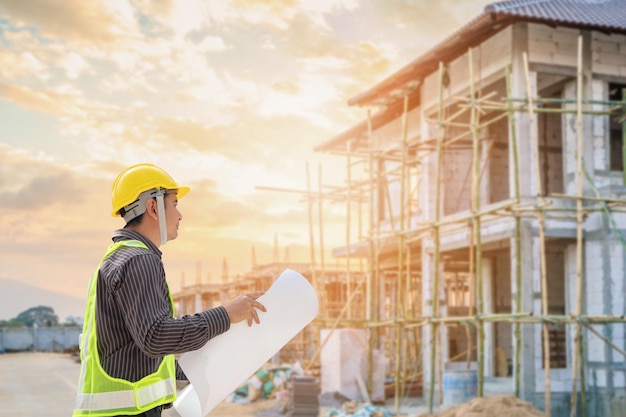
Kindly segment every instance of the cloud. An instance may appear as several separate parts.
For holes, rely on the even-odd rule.
[[[0,83],[0,96],[3,100],[12,102],[17,104],[24,108],[30,109],[44,113],[57,115],[61,115],[64,113],[62,108],[56,100],[48,94],[33,90],[29,88],[15,85]]]
[[[0,73],[5,80],[9,79],[22,78],[25,76],[30,76],[43,81],[48,80],[51,76],[49,69],[36,55],[29,51],[27,52],[14,52],[4,47],[0,52]]]
[[[60,84],[50,88],[35,89],[25,86],[13,84],[0,83],[0,99],[14,103],[27,110],[32,110],[43,113],[61,117],[65,117],[77,121],[84,120],[92,115],[97,115],[103,111],[107,107],[95,102],[88,102],[82,97],[82,92],[70,84]]]
[[[23,153],[13,150],[6,145],[0,147],[0,171],[3,182],[0,186],[0,208],[6,213],[7,209],[32,211],[58,204],[66,203],[71,200],[72,204],[82,203],[85,192],[73,172],[44,159],[30,157]]]
[[[22,188],[15,192],[8,192],[0,194],[0,208],[12,208],[26,210],[37,209],[52,204],[67,202],[69,196],[71,195],[73,201],[80,200],[81,194],[80,188],[73,177],[68,173],[60,173],[56,175],[50,175],[49,173],[44,177],[34,178]]]
[[[133,23],[131,11],[123,1],[110,1],[102,2],[74,0],[54,1],[39,0],[35,1],[8,1],[0,2],[0,10],[17,26],[30,27],[34,28],[45,37],[61,39],[73,42],[100,45],[116,42],[121,34],[128,34],[132,29]]]
[[[86,62],[81,55],[73,52],[70,52],[64,59],[62,64],[68,78],[73,79],[78,78],[87,66]]]

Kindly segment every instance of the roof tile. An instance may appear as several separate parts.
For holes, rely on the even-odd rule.
[[[563,23],[586,25],[616,29],[626,29],[626,0],[511,0],[493,3],[485,7],[485,12],[496,12],[524,18],[530,18]]]

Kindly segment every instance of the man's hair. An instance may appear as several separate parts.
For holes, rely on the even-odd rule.
[[[143,218],[145,214],[145,212],[140,215],[130,220],[124,227],[125,228],[136,226],[140,225],[143,220]],[[122,207],[119,211],[119,212],[122,217],[126,214],[126,210]]]

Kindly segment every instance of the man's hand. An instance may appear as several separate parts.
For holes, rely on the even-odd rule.
[[[248,326],[252,326],[253,322],[260,323],[257,308],[261,311],[265,312],[266,308],[260,303],[256,299],[265,293],[262,291],[255,292],[244,294],[239,296],[224,306],[232,323],[236,323],[245,320],[248,322]]]

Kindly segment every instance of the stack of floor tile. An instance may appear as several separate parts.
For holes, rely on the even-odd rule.
[[[290,381],[289,396],[289,401],[287,409],[287,417],[317,417],[319,414],[319,383],[316,378],[312,377],[297,376],[293,376]]]

